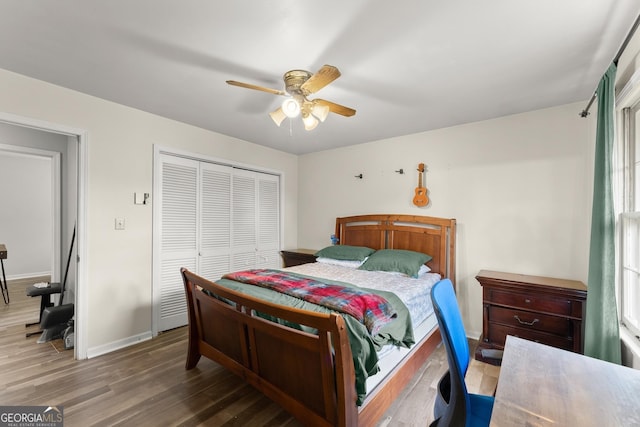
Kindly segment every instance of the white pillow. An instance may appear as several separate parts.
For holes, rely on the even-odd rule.
[[[427,273],[428,273],[432,270],[425,264],[423,264],[420,268],[418,273],[418,277],[420,277]]]
[[[419,269],[417,277],[412,277],[415,278],[420,278],[431,271],[429,267],[425,264],[423,264]],[[406,274],[401,272],[391,271],[378,271],[380,272],[393,275],[408,277],[411,277]]]
[[[362,265],[366,259],[361,261],[357,260],[340,260],[331,258],[319,257],[316,260],[316,262],[334,265],[346,267],[351,268],[356,268],[356,269]]]

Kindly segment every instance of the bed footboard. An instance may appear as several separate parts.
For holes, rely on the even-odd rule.
[[[358,409],[356,405],[355,376],[351,351],[343,317],[335,314],[316,313],[273,304],[238,293],[218,285],[183,268],[181,271],[187,296],[189,323],[189,342],[186,369],[194,368],[202,355],[211,359],[238,375],[304,423],[309,425],[328,426],[354,426],[358,424]],[[319,333],[311,334],[270,321],[256,316],[256,312],[265,314],[316,329]]]

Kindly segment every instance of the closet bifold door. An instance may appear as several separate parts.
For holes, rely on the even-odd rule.
[[[209,163],[200,163],[200,181],[199,236],[199,260],[198,269],[196,273],[214,282],[224,274],[230,272],[231,266],[231,208],[232,188],[231,183],[233,171],[233,167]]]
[[[236,271],[254,268],[280,268],[279,242],[280,230],[280,223],[279,208],[280,204],[279,191],[279,177],[270,174],[234,168],[232,180],[231,261],[231,271]]]
[[[160,197],[155,199],[159,206],[159,279],[154,280],[154,320],[158,332],[186,325],[188,321],[185,297],[180,268],[185,267],[191,271],[214,282],[227,272],[257,268],[278,268],[280,264],[279,248],[280,220],[279,176],[265,173],[235,168],[231,166],[161,154],[159,180]]]
[[[257,175],[258,206],[257,210],[258,214],[258,226],[256,256],[256,268],[277,268],[281,266],[280,245],[280,218],[279,209],[280,205],[279,190],[279,178],[276,176],[262,173]]]
[[[232,239],[231,244],[232,248],[231,259],[231,271],[239,271],[253,268],[256,266],[257,228],[257,201],[256,178],[255,172],[240,169],[236,169],[233,174],[232,181],[232,192],[231,233]]]
[[[159,283],[154,283],[154,316],[159,331],[171,329],[187,324],[186,299],[180,271],[181,266],[197,272],[198,255],[197,240],[198,182],[199,162],[172,156],[162,155],[160,166],[160,200],[155,201],[161,205],[159,222],[160,236]]]
[[[216,280],[230,269],[230,229],[231,179],[233,168],[226,166],[170,156],[164,156],[161,166],[161,256],[161,276],[156,308],[158,331],[172,329],[187,324],[186,300],[180,270],[182,266],[210,280]]]

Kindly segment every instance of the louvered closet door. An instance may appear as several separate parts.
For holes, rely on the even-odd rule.
[[[191,160],[162,155],[161,162],[161,170],[159,175],[161,192],[160,200],[156,200],[160,205],[160,263],[159,282],[156,286],[157,295],[154,296],[155,308],[155,315],[159,332],[187,324],[186,300],[184,288],[180,272],[180,267],[185,267],[193,271],[197,271],[197,261],[198,255],[197,246],[198,178],[199,162]]]
[[[231,272],[231,183],[233,168],[226,166],[207,163],[201,163],[200,170],[200,233],[199,270],[198,274],[210,280],[216,280],[226,273]]]
[[[231,233],[232,237],[231,248],[231,270],[235,271],[253,268],[256,266],[257,236],[257,209],[256,174],[255,172],[238,169],[235,168],[232,179],[232,210]]]
[[[211,280],[216,280],[228,272],[256,268],[276,268],[280,266],[279,249],[280,224],[279,213],[279,176],[161,154],[159,172],[155,177],[160,180],[160,196],[156,200],[159,223],[159,270],[154,277],[154,320],[159,332],[187,324],[186,300],[180,271],[181,266]]]
[[[280,266],[280,256],[279,252],[280,246],[280,223],[279,208],[280,204],[279,193],[279,178],[273,175],[258,173],[257,178],[258,206],[257,210],[258,214],[257,253],[256,267],[261,268],[276,268]]]
[[[231,270],[235,271],[253,268],[276,268],[280,266],[279,245],[280,238],[279,219],[279,177],[274,175],[252,171],[234,169],[232,181],[232,251]]]

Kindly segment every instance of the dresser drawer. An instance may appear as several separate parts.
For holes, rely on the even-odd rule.
[[[496,306],[489,306],[489,322],[498,323],[508,326],[540,331],[566,337],[572,335],[573,331],[571,321],[565,317],[561,317],[544,314],[537,312],[533,312],[517,310]]]
[[[511,335],[543,344],[567,350],[574,351],[574,344],[573,340],[567,338],[549,334],[539,331],[532,330],[497,324],[491,323],[489,325],[489,341],[503,348],[504,346],[507,335]]]
[[[563,298],[539,296],[531,293],[526,293],[510,292],[493,289],[487,289],[486,303],[501,305],[528,310],[537,311],[569,316],[572,314],[572,307],[571,300]]]

